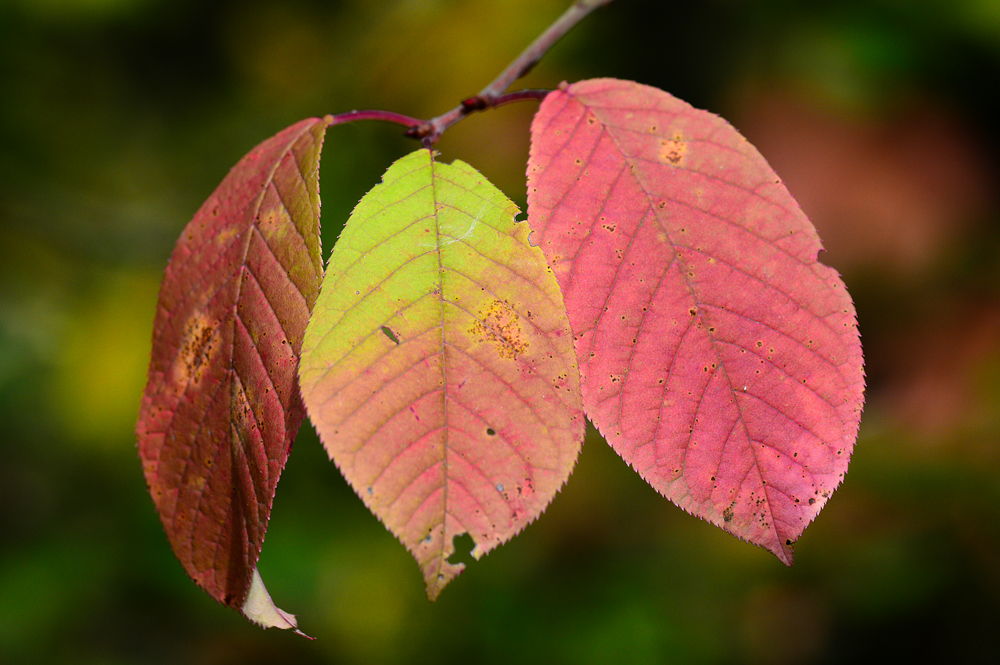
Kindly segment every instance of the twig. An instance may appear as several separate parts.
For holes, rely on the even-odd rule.
[[[426,148],[434,144],[445,130],[474,112],[496,107],[509,102],[542,98],[550,91],[529,90],[513,92],[508,95],[503,94],[512,83],[530,71],[540,60],[546,52],[579,22],[597,8],[608,4],[613,0],[577,0],[572,5],[488,85],[475,96],[464,100],[459,106],[430,120],[409,128],[406,133],[408,137],[421,139]]]
[[[472,113],[524,100],[541,100],[551,91],[542,89],[527,89],[506,93],[507,88],[515,81],[530,71],[550,48],[578,23],[597,8],[608,4],[613,0],[577,0],[530,45],[496,78],[475,96],[465,99],[456,107],[430,120],[422,120],[393,112],[377,110],[356,110],[328,117],[331,125],[361,120],[372,120],[395,123],[407,127],[406,136],[420,140],[425,147],[430,148],[440,137],[443,132]]]
[[[546,52],[579,22],[597,8],[608,4],[613,0],[577,0],[506,68],[500,75],[479,93],[479,97],[489,100],[494,99],[508,89],[513,82],[528,73],[540,60]]]
[[[404,133],[407,137],[420,139],[425,147],[430,148],[438,139],[443,131],[466,117],[472,113],[519,101],[544,99],[552,90],[546,89],[524,89],[494,97],[490,100],[485,99],[479,95],[466,99],[457,107],[429,121],[420,121],[417,126],[412,126]]]

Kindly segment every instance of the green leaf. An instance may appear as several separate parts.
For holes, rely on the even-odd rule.
[[[420,564],[431,600],[465,567],[448,561],[454,550],[453,539],[468,532],[476,559],[512,537],[541,513],[570,474],[582,442],[584,425],[573,341],[558,285],[540,250],[528,244],[529,226],[514,220],[518,208],[473,168],[459,161],[451,165],[436,163],[430,150],[419,150],[397,161],[357,206],[333,252],[303,346],[299,380],[307,410],[330,456],[366,504],[403,543]]]

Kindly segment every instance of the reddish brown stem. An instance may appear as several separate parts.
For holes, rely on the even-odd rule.
[[[421,140],[423,146],[429,148],[438,140],[443,132],[472,113],[523,100],[542,100],[551,90],[527,89],[504,94],[514,81],[523,76],[534,67],[548,50],[579,22],[597,8],[608,4],[613,0],[577,0],[488,85],[475,96],[465,99],[456,107],[436,117],[426,121],[391,112],[374,110],[353,111],[332,117],[332,125],[359,120],[375,120],[395,123],[408,127],[405,136]]]
[[[545,95],[536,90],[512,92],[509,98],[504,93],[514,81],[523,76],[537,64],[546,52],[579,22],[597,8],[608,4],[613,0],[577,0],[488,85],[474,97],[464,100],[459,106],[416,127],[412,127],[406,132],[407,136],[421,139],[425,147],[433,145],[445,130],[474,112],[496,107],[502,104],[525,99],[542,99]]]
[[[405,126],[409,128],[421,125],[425,121],[393,112],[378,110],[353,110],[353,111],[331,116],[330,126],[360,120],[373,120],[393,123]]]
[[[496,98],[508,89],[513,82],[528,73],[540,60],[544,54],[579,22],[597,8],[608,4],[613,0],[577,0],[530,45],[499,75],[485,88],[477,96],[489,99]]]
[[[526,89],[489,98],[485,98],[480,95],[464,100],[461,104],[448,112],[428,121],[422,121],[418,125],[410,127],[405,134],[407,137],[420,139],[426,148],[436,142],[444,130],[458,122],[473,112],[494,108],[510,103],[527,100],[541,100],[552,91],[547,89]]]

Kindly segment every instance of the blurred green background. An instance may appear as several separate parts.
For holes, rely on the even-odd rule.
[[[869,380],[867,406],[849,475],[799,544],[794,568],[684,513],[651,490],[596,436],[589,437],[571,481],[537,524],[468,569],[431,605],[411,557],[363,506],[326,458],[310,426],[304,426],[279,487],[260,568],[278,605],[295,613],[315,643],[281,631],[260,631],[195,588],[174,558],[146,492],[132,434],[146,369],[158,280],[180,229],[233,164],[258,142],[303,117],[360,108],[383,108],[421,117],[435,116],[481,88],[568,4],[567,0],[0,0],[0,662],[9,663],[787,663],[973,661],[993,655],[1000,612],[1000,131],[1000,0],[619,0],[590,18],[550,53],[523,84],[550,88],[565,80],[611,75],[653,84],[730,119],[767,157],[811,216],[857,302]],[[321,175],[325,247],[331,247],[354,204],[392,161],[415,147],[396,126],[369,123],[335,127],[328,133]],[[462,157],[524,207],[528,123],[537,105],[525,103],[474,116],[450,130],[438,145],[445,161]]]

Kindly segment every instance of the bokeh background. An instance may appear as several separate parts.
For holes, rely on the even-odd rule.
[[[380,107],[421,117],[435,116],[481,88],[569,3],[565,0],[0,0],[0,661],[7,663],[692,663],[977,662],[995,655],[1000,606],[1000,132],[1000,0],[619,0],[595,14],[553,50],[522,84],[550,88],[562,81],[608,75],[653,84],[730,119],[767,157],[816,224],[857,303],[870,385],[860,436],[846,482],[798,543],[794,568],[682,512],[650,489],[596,436],[589,435],[575,474],[544,516],[513,541],[468,568],[433,605],[426,600],[417,566],[342,480],[305,424],[278,489],[260,568],[278,605],[296,613],[315,643],[281,631],[260,631],[198,590],[173,557],[144,485],[132,434],[148,358],[157,285],[173,243],[191,215],[229,169],[251,146],[304,116]],[[415,147],[396,126],[369,123],[336,127],[328,132],[321,175],[325,247],[331,247],[354,204],[392,161]],[[536,106],[528,102],[472,117],[450,130],[438,145],[444,160],[468,160],[524,207],[528,125]]]

